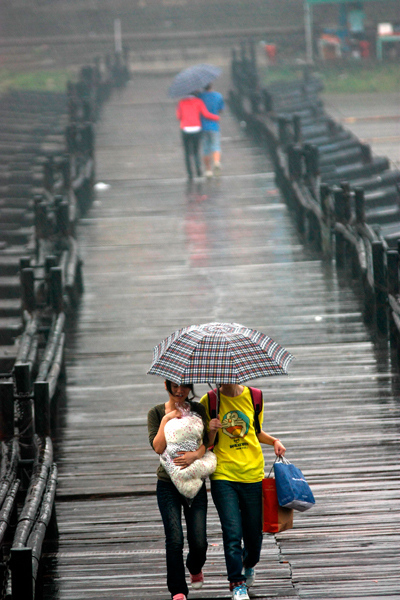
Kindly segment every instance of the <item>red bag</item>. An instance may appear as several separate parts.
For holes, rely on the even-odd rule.
[[[263,501],[263,532],[276,533],[292,528],[293,528],[293,509],[290,509],[279,506],[277,495],[275,479],[272,477],[262,479]]]

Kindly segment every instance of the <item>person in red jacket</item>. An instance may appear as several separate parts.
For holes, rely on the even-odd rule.
[[[201,169],[200,151],[201,125],[201,116],[205,117],[214,121],[218,121],[220,117],[208,111],[203,101],[194,92],[186,97],[182,98],[177,105],[176,114],[177,118],[180,122],[180,126],[182,137],[186,167],[189,179],[193,179],[193,174],[191,160],[193,158],[195,165],[197,176],[201,177],[202,174]]]

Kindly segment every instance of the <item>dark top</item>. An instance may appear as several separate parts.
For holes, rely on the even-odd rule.
[[[149,440],[150,444],[153,448],[153,441],[158,432],[161,421],[165,414],[165,402],[152,408],[148,413],[148,419],[147,417]],[[192,412],[197,413],[202,418],[204,426],[203,442],[207,448],[208,443],[208,438],[206,422],[206,412],[203,406],[198,401],[188,401]],[[160,464],[157,470],[157,477],[165,481],[170,481],[170,477],[161,464]]]

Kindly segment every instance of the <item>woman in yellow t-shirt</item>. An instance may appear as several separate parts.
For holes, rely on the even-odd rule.
[[[214,452],[217,457],[217,468],[211,476],[211,494],[219,515],[223,534],[224,551],[228,578],[233,600],[249,600],[247,589],[253,584],[255,575],[254,567],[259,562],[262,542],[262,480],[264,476],[264,460],[260,443],[272,445],[277,456],[284,456],[285,448],[279,439],[273,437],[262,430],[263,409],[259,415],[260,433],[256,432],[254,425],[255,411],[249,388],[238,384],[223,384],[220,388],[220,399],[217,418],[210,419],[208,395],[203,396],[200,402],[206,410],[210,446],[214,444]]]

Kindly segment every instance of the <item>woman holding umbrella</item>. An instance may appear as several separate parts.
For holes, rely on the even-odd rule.
[[[175,98],[181,98],[178,104],[176,112],[177,117],[180,122],[185,159],[186,166],[189,179],[192,179],[193,175],[191,160],[193,158],[195,165],[197,176],[201,176],[200,146],[201,130],[201,116],[214,121],[219,121],[219,116],[208,111],[204,102],[198,96],[203,88],[210,83],[221,74],[221,69],[212,65],[204,64],[198,64],[185,69],[176,75],[168,91],[170,97]]]
[[[183,557],[183,549],[184,539],[181,518],[182,508],[185,516],[189,551],[186,562],[186,566],[189,570],[192,589],[201,589],[204,580],[202,570],[206,557],[207,545],[206,528],[207,494],[204,482],[190,505],[172,482],[168,473],[160,463],[157,473],[157,499],[164,526],[166,538],[167,584],[173,600],[187,600],[188,588],[185,577],[185,569]],[[178,457],[174,459],[175,465],[185,468],[204,456],[208,442],[208,438],[205,425],[205,410],[198,402],[194,402],[193,384],[179,385],[167,380],[165,386],[168,393],[168,398],[167,402],[154,406],[148,413],[148,424],[149,440],[151,445],[157,454],[163,454],[167,446],[165,428],[169,421],[175,418],[181,418],[185,408],[189,405],[190,412],[200,416],[204,424],[203,443],[196,451],[180,452]]]
[[[177,107],[176,112],[177,119],[180,121],[180,126],[184,151],[185,161],[187,172],[189,179],[193,179],[193,174],[191,160],[193,158],[195,165],[197,176],[201,177],[200,143],[202,127],[201,124],[201,116],[214,121],[219,121],[220,117],[208,111],[203,101],[196,94],[199,92],[193,92],[180,100]]]

